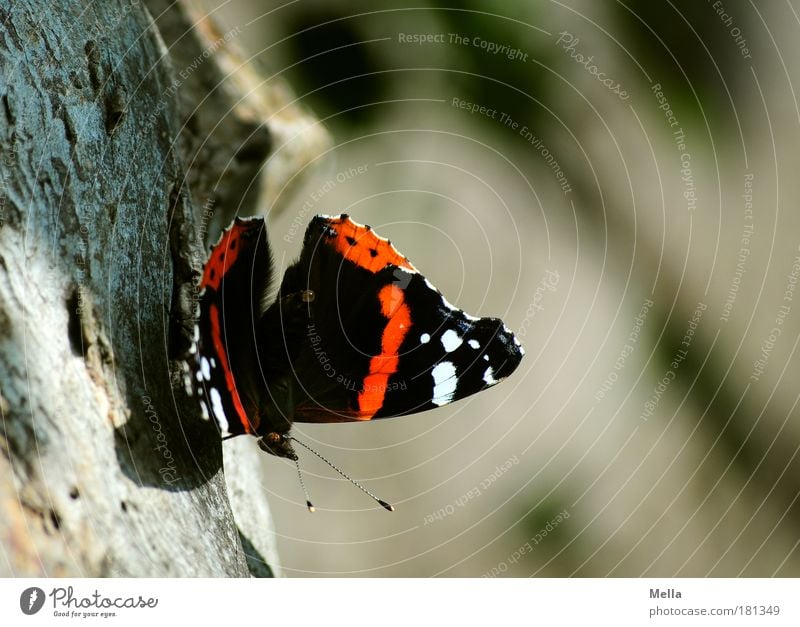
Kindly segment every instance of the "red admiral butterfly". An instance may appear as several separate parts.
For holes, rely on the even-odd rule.
[[[262,450],[297,461],[289,432],[293,422],[325,423],[368,420],[411,414],[435,408],[491,387],[515,371],[525,351],[513,334],[499,319],[473,317],[454,307],[389,241],[343,214],[337,217],[315,216],[308,226],[299,260],[286,271],[273,304],[266,304],[272,278],[272,260],[263,218],[236,219],[212,249],[202,277],[201,315],[193,349],[191,384],[197,392],[204,419],[214,418],[223,434],[257,436]]]

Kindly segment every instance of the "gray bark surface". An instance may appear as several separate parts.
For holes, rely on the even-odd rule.
[[[233,215],[253,213],[259,198],[259,172],[281,130],[280,119],[270,119],[270,105],[259,92],[245,89],[227,38],[193,17],[187,3],[111,1],[101,2],[18,0],[0,5],[0,470],[0,576],[240,576],[276,574],[278,566],[268,506],[257,486],[260,473],[254,442],[237,442],[223,474],[222,448],[213,426],[203,421],[182,387],[179,365],[192,331],[198,274],[205,256],[204,246]],[[314,140],[276,160],[276,168],[309,161]]]

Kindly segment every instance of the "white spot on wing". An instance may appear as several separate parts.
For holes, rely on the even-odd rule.
[[[434,381],[434,385],[432,403],[439,406],[449,403],[452,399],[455,393],[458,381],[454,364],[450,362],[441,362],[432,369],[432,374]]]
[[[471,340],[468,340],[468,345],[474,349],[476,349],[476,350],[480,348],[480,344],[477,340],[473,339],[469,339]]]
[[[212,410],[221,430],[226,433],[229,431],[229,426],[222,403],[222,399],[218,390],[212,387],[209,392],[212,406]]]
[[[489,361],[489,357],[488,354],[484,354],[483,357],[484,360]]]
[[[420,337],[420,342],[424,344],[428,343],[430,341],[431,337],[428,333],[423,333]]]
[[[452,329],[448,329],[443,333],[441,340],[443,346],[446,352],[451,352],[457,349],[463,342],[462,338]]]
[[[210,381],[211,377],[210,370],[210,366],[208,361],[204,356],[200,362],[202,375],[205,380]]]
[[[205,401],[200,400],[200,403],[201,413],[203,420],[209,420],[210,418],[207,405],[206,405]]]
[[[185,390],[188,396],[193,396],[194,392],[190,375],[188,372],[184,376],[184,382]]]
[[[494,373],[493,369],[490,365],[484,373],[483,378],[484,382],[488,385],[492,385],[498,383],[498,380],[495,379],[493,375]]]

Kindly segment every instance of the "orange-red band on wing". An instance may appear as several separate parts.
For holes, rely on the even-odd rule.
[[[249,419],[242,405],[240,397],[237,390],[235,381],[227,360],[227,353],[221,339],[221,328],[218,308],[215,304],[211,304],[209,310],[212,332],[212,338],[215,352],[220,361],[220,365],[225,375],[226,382],[234,407],[243,426],[245,433],[251,433],[252,431]]]
[[[336,234],[329,237],[328,241],[340,255],[362,268],[374,273],[379,271],[391,264],[416,273],[416,268],[401,254],[393,247],[389,241],[376,235],[370,228],[355,222],[348,217],[328,218],[328,224],[335,230]]]
[[[358,396],[358,401],[360,413],[358,420],[370,420],[383,405],[389,377],[397,371],[399,360],[399,349],[412,324],[409,306],[405,302],[403,290],[395,285],[391,284],[383,287],[379,293],[382,314],[389,319],[382,333],[381,346],[381,354],[373,357],[370,362],[369,374],[365,377],[362,389]]]

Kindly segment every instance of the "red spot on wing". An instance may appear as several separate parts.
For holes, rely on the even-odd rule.
[[[227,353],[222,340],[220,319],[217,304],[211,304],[209,308],[209,312],[211,327],[211,333],[214,350],[220,362],[220,365],[224,373],[227,387],[232,399],[233,404],[239,419],[243,426],[245,433],[252,433],[254,429],[251,427],[250,422],[241,402],[241,401],[232,372],[227,359]]]
[[[327,223],[332,229],[331,233],[335,233],[328,236],[327,241],[341,256],[362,268],[374,273],[378,272],[388,265],[395,265],[416,273],[414,266],[385,239],[377,235],[370,228],[355,222],[348,217],[328,218]]]
[[[370,360],[369,374],[364,378],[362,389],[358,396],[359,420],[370,420],[383,405],[389,377],[397,371],[399,360],[399,349],[412,324],[410,310],[405,301],[403,290],[394,284],[383,286],[379,294],[382,313],[388,320],[381,337],[381,353]]]
[[[201,284],[201,289],[208,287],[218,291],[223,277],[237,261],[243,248],[244,242],[242,236],[244,232],[255,227],[261,228],[256,221],[241,222],[237,220],[233,225],[222,234],[219,241],[214,246],[205,267]]]

